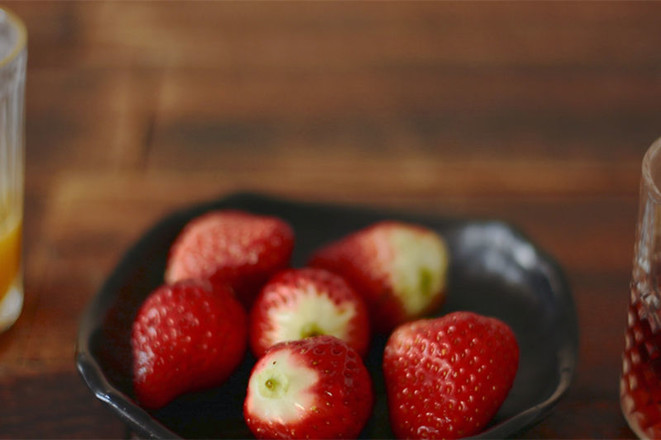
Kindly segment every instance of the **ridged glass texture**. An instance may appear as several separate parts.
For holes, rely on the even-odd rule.
[[[14,323],[20,314],[23,302],[22,269],[22,239],[24,168],[24,102],[27,54],[26,43],[26,30],[21,21],[11,13],[0,9],[0,331],[4,331]]]

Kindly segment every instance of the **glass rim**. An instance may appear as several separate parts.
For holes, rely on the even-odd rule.
[[[17,38],[15,43],[11,49],[5,57],[0,59],[0,70],[16,59],[26,47],[27,39],[27,29],[23,21],[16,14],[4,7],[0,7],[0,13],[4,13],[11,26],[15,29]]]
[[[661,153],[661,136],[651,144],[644,156],[642,166],[642,173],[645,184],[653,193],[655,199],[661,201],[661,191],[652,173],[652,163],[654,160],[658,160],[657,155]]]

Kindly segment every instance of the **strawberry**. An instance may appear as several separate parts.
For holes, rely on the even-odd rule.
[[[344,279],[326,270],[314,268],[289,269],[279,273],[266,284],[257,298],[250,313],[250,345],[255,355],[260,358],[268,348],[278,342],[326,334],[338,337],[346,342],[362,356],[366,354],[370,336],[368,312],[363,300],[348,284]]]
[[[172,245],[166,269],[165,277],[166,283],[173,283],[181,280],[205,278],[215,283],[227,283],[234,289],[238,299],[248,308],[262,286],[273,274],[288,267],[294,244],[294,233],[291,227],[283,220],[276,217],[255,215],[250,213],[234,210],[217,210],[202,215],[189,222]]]
[[[440,318],[411,322],[398,327],[391,335],[384,350],[383,369],[386,384],[390,420],[393,431],[398,438],[453,438],[470,436],[480,432],[493,417],[507,396],[512,385],[518,368],[519,352],[517,341],[510,327],[498,319],[467,312],[455,312]]]
[[[133,357],[133,376],[134,390],[138,401],[143,407],[156,408],[164,406],[175,397],[184,393],[219,385],[226,380],[242,360],[247,347],[247,317],[242,305],[236,300],[228,287],[218,286],[214,288],[208,283],[185,281],[170,285],[164,285],[152,292],[141,306],[133,323],[131,338]]]
[[[247,395],[244,404],[244,418],[251,431],[257,438],[309,438],[320,439],[343,438],[356,438],[364,426],[371,413],[374,398],[370,376],[358,353],[341,340],[329,335],[323,335],[300,340],[283,342],[273,345],[253,368],[248,385]]]
[[[418,225],[393,221],[382,221],[353,233],[323,247],[315,252],[309,262],[309,266],[325,268],[342,276],[366,299],[375,329],[381,332],[391,331],[397,325],[420,317],[437,309],[445,299],[448,252],[445,242],[434,230]]]

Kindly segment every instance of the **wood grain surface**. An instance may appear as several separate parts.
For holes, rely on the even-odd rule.
[[[632,438],[619,410],[618,389],[642,154],[661,133],[661,2],[105,2],[4,2],[25,20],[29,33],[25,238],[26,307],[16,326],[0,337],[0,438],[120,438],[129,435],[119,419],[95,400],[76,373],[73,359],[79,315],[123,253],[144,230],[168,212],[190,204],[239,191],[257,191],[299,200],[336,202],[444,215],[495,217],[514,223],[559,260],[575,295],[580,327],[580,361],[572,388],[546,420],[522,434],[529,438]]]

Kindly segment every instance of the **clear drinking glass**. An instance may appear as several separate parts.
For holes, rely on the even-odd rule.
[[[24,25],[19,18],[8,11],[0,9],[0,331],[4,331],[14,323],[20,314],[23,303],[22,266],[22,235],[24,168],[24,99],[27,53],[27,33]]]
[[[639,438],[661,438],[661,138],[648,149],[643,159],[640,189],[639,209],[634,250],[634,256],[623,360],[623,368],[620,383],[620,396],[622,411],[630,426]]]

